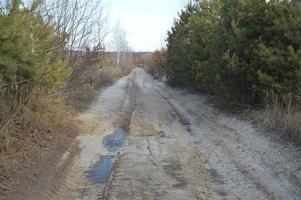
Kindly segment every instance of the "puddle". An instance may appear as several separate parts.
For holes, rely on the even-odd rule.
[[[112,171],[113,166],[113,162],[114,156],[101,156],[99,160],[93,165],[91,167],[87,172],[86,176],[93,182],[96,183],[105,183],[109,177]]]
[[[225,184],[224,180],[222,179],[224,179],[223,176],[220,175],[216,169],[209,169],[208,171],[210,175],[213,179],[214,181],[220,184]]]
[[[158,133],[161,138],[162,138],[166,137],[166,135],[164,131],[159,131]]]
[[[120,129],[116,129],[112,134],[107,136],[103,139],[103,143],[105,147],[106,148],[110,151],[116,151],[123,147],[126,137],[126,132],[125,134],[124,130],[119,128]]]
[[[99,157],[99,159],[95,164],[90,167],[86,174],[86,177],[90,179],[93,182],[98,184],[103,183],[105,183],[109,177],[112,171],[113,165],[113,159],[116,157],[112,155],[104,155]],[[113,133],[105,137],[103,140],[104,147],[110,151],[116,151],[123,147],[126,137],[126,133],[122,130],[124,129],[116,129]]]

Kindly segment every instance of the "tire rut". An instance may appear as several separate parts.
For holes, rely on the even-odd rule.
[[[189,94],[183,91],[176,91],[158,84],[156,89],[165,94],[165,99],[172,99],[172,103],[176,101],[175,107],[177,108],[181,105],[182,114],[189,118],[192,130],[192,134],[195,138],[195,142],[206,159],[206,167],[215,182],[217,193],[220,187],[228,190],[226,197],[233,199],[244,197],[246,199],[290,199],[295,200],[299,199],[301,192],[301,187],[300,183],[301,173],[300,166],[298,171],[298,163],[301,164],[300,149],[280,139],[274,140],[276,134],[254,128],[250,123],[239,120],[234,117],[223,114],[206,103],[206,97],[199,95]],[[222,200],[224,194],[221,197]]]

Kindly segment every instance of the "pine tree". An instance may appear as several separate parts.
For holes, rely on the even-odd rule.
[[[53,28],[45,23],[43,19],[36,10],[32,9],[20,8],[21,2],[20,0],[13,0],[11,3],[11,8],[7,14],[3,13],[0,14],[0,65],[1,83],[6,89],[8,94],[12,96],[13,99],[18,98],[20,102],[21,95],[26,95],[32,88],[51,87],[58,86],[66,77],[70,71],[66,64],[68,63],[64,56],[58,56],[58,53],[51,50],[55,40],[59,36],[55,35]]]
[[[264,102],[266,93],[271,93],[284,96],[288,94],[294,96],[296,100],[301,91],[301,33],[301,5],[299,1],[267,0],[200,0],[188,5],[181,13],[179,20],[175,22],[174,26],[169,34],[166,52],[167,64],[167,76],[172,84],[197,88],[211,94],[216,94],[231,102],[243,104],[260,104]]]

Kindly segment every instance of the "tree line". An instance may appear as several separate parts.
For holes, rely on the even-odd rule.
[[[271,100],[286,104],[300,104],[301,91],[301,1],[277,0],[198,0],[188,4],[182,11],[168,34],[167,45],[165,55],[167,64],[165,69],[168,80],[172,85],[190,87],[221,97],[229,102],[246,105],[261,105]]]

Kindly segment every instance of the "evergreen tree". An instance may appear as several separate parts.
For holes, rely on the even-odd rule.
[[[191,86],[195,83],[194,78],[194,73],[189,62],[190,62],[189,54],[191,42],[189,37],[187,37],[190,31],[187,23],[190,17],[195,10],[195,5],[189,4],[186,9],[181,12],[179,20],[174,22],[174,26],[168,34],[168,44],[166,53],[167,59],[167,67],[166,72],[170,83],[174,85]]]
[[[296,97],[300,95],[301,49],[301,5],[299,1],[267,0],[200,0],[188,5],[181,13],[179,20],[175,22],[174,26],[169,34],[166,52],[167,64],[167,76],[172,84],[191,87],[210,93],[218,95],[229,101],[244,104],[260,104],[264,102],[266,93],[270,93],[282,95],[291,94]]]
[[[16,96],[25,95],[34,87],[46,87],[51,88],[57,86],[62,83],[70,71],[67,66],[68,60],[59,52],[52,51],[52,47],[56,38],[60,36],[55,35],[53,28],[45,23],[43,19],[34,8],[30,9],[20,8],[21,2],[20,0],[12,0],[10,8],[8,14],[2,13],[0,15],[0,64],[1,84],[5,86],[7,92],[15,98]]]

